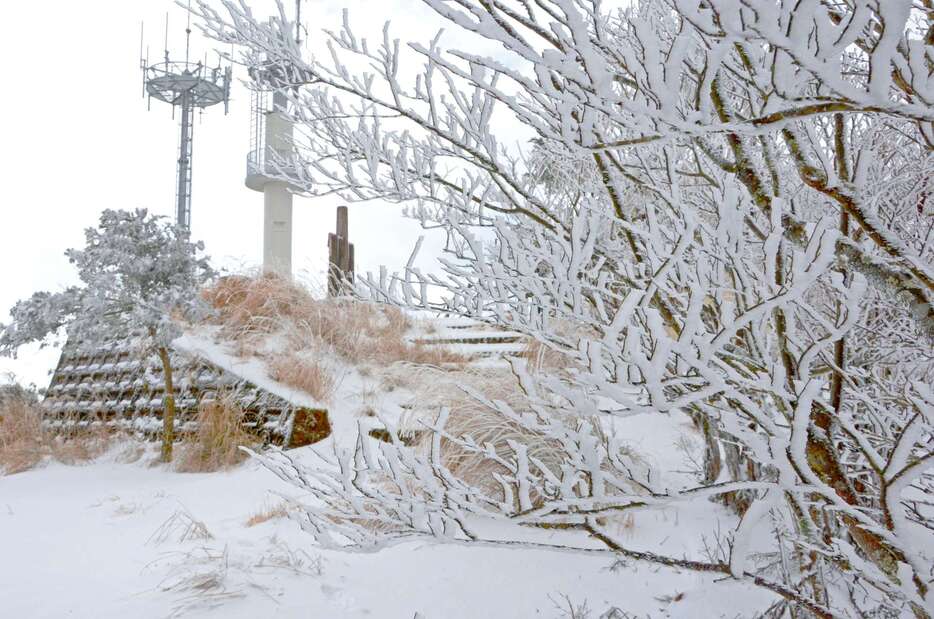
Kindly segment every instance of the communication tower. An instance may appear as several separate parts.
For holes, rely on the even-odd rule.
[[[172,60],[168,48],[168,16],[166,16],[166,42],[163,61],[151,64],[147,53],[144,57],[142,47],[142,28],[141,33],[140,67],[143,73],[143,96],[148,98],[150,105],[153,98],[171,105],[174,117],[176,107],[180,113],[180,134],[176,186],[176,224],[190,231],[191,217],[192,155],[194,116],[195,111],[223,103],[226,115],[229,106],[232,67],[221,65],[220,58],[216,67],[207,67],[207,59],[192,62],[189,57],[191,30],[189,13],[189,22],[186,28],[186,48],[184,61]]]

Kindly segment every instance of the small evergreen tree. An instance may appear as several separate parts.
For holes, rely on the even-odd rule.
[[[199,287],[213,274],[207,258],[201,254],[203,243],[190,241],[187,233],[162,217],[151,215],[144,208],[134,211],[104,210],[98,228],[87,228],[85,249],[68,249],[65,254],[77,269],[83,285],[55,293],[37,292],[28,299],[16,303],[11,310],[12,322],[0,326],[0,355],[15,356],[20,346],[32,342],[49,343],[49,338],[65,327],[72,336],[79,336],[83,345],[94,345],[118,333],[135,334],[144,344],[144,348],[158,356],[162,366],[165,384],[162,457],[165,462],[172,459],[175,407],[173,376],[169,351],[171,341],[180,335],[179,320],[195,316],[207,310],[198,294]]]

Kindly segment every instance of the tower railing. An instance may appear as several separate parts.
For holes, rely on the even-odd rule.
[[[248,162],[252,162],[257,170],[261,169],[265,158],[266,134],[266,115],[268,111],[268,92],[261,90],[251,90],[251,111]]]
[[[251,111],[249,149],[246,156],[246,185],[250,188],[261,192],[264,184],[273,181],[283,181],[297,187],[302,185],[302,173],[285,164],[290,158],[295,156],[294,151],[289,147],[290,152],[284,152],[281,144],[278,150],[270,142],[270,137],[267,133],[267,117],[273,113],[270,104],[270,90],[253,90],[251,97]]]

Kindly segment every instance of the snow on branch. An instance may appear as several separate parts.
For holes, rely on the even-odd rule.
[[[818,616],[933,615],[931,517],[934,355],[934,245],[931,192],[934,152],[931,5],[918,1],[642,0],[612,11],[597,0],[423,2],[450,26],[488,45],[453,50],[442,36],[405,46],[386,28],[375,42],[354,33],[350,17],[322,35],[324,54],[309,56],[284,39],[285,14],[260,20],[244,4],[199,2],[195,10],[209,35],[240,47],[244,64],[285,80],[296,125],[297,177],[308,194],[397,201],[426,226],[444,228],[448,241],[440,272],[426,275],[410,265],[360,277],[360,295],[405,306],[434,309],[519,332],[560,361],[543,368],[517,362],[512,368],[522,401],[505,403],[474,388],[472,400],[510,428],[509,440],[488,441],[455,429],[460,411],[451,408],[423,429],[432,438],[412,447],[398,440],[375,445],[363,433],[354,450],[336,450],[320,467],[305,470],[283,453],[265,458],[268,467],[314,495],[303,524],[324,542],[368,548],[411,535],[479,542],[474,519],[498,518],[528,527],[584,533],[610,553],[747,579]],[[709,500],[730,505],[736,516],[731,537],[716,561],[631,550],[602,524],[619,514]],[[690,417],[703,443],[703,461],[690,484],[640,462],[617,438],[633,415],[680,416]],[[460,474],[452,452],[484,462],[483,480]]]

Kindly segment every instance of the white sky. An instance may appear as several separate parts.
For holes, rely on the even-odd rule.
[[[32,0],[5,3],[0,21],[0,54],[5,95],[0,99],[0,115],[4,125],[0,171],[3,181],[3,214],[0,218],[0,323],[8,320],[7,310],[18,300],[40,290],[58,290],[77,281],[63,253],[66,248],[83,246],[83,229],[94,225],[103,208],[147,208],[158,214],[174,217],[174,187],[178,130],[168,105],[154,100],[148,112],[138,65],[140,20],[145,21],[151,61],[162,53],[164,12],[170,11],[170,50],[184,54],[184,12],[168,0]],[[262,196],[243,186],[249,127],[249,93],[237,83],[228,117],[220,107],[209,108],[194,128],[192,232],[220,266],[252,267],[261,261]],[[303,19],[314,38],[316,27],[339,28],[341,7],[349,7],[353,23],[377,40],[383,21],[392,19],[394,32],[405,40],[427,41],[442,23],[417,0],[307,0],[303,7]],[[350,229],[360,271],[403,264],[421,231],[417,224],[401,217],[397,206],[368,203],[351,207]],[[320,282],[323,278],[327,234],[334,226],[336,199],[296,199],[293,244],[296,275]],[[0,359],[0,374],[11,370],[23,381],[45,386],[58,357],[58,350],[24,347],[18,360]],[[202,52],[208,43],[194,37],[193,49]]]

